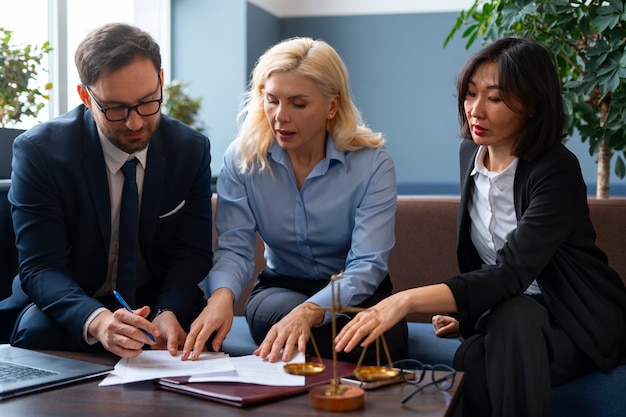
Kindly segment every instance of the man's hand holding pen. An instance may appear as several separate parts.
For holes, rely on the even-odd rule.
[[[145,344],[152,345],[156,343],[150,339],[148,333],[154,336],[157,342],[161,335],[161,331],[157,325],[147,320],[150,311],[149,307],[145,306],[130,312],[123,307],[113,312],[105,310],[96,316],[89,326],[88,333],[102,343],[105,348],[115,354],[121,357],[135,357],[140,354]]]

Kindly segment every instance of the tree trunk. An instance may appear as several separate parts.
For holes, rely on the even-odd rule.
[[[610,159],[611,161],[611,151],[608,145],[608,142],[605,138],[601,143],[598,154],[597,188],[596,193],[596,197],[599,199],[609,199]]]

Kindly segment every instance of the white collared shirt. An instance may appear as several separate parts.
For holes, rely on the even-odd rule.
[[[116,147],[108,140],[98,128],[99,138],[103,152],[105,163],[107,167],[111,213],[111,233],[108,258],[108,265],[107,276],[102,286],[94,293],[94,297],[109,295],[116,286],[119,242],[119,222],[122,192],[124,183],[124,176],[120,169],[126,161],[134,156],[139,160],[136,169],[136,179],[140,206],[142,194],[144,174],[147,161],[147,148],[132,155],[127,154]],[[86,342],[93,345],[97,343],[97,339],[88,335],[88,327],[97,315],[106,310],[105,308],[98,308],[91,313],[85,321],[82,333]],[[137,278],[137,286],[141,285],[147,278],[145,262],[140,253]]]
[[[136,177],[140,207],[141,201],[144,175],[147,159],[147,148],[134,154],[130,155],[122,151],[113,145],[98,129],[100,141],[103,151],[105,163],[107,167],[107,176],[109,185],[109,189],[111,212],[111,237],[109,249],[108,268],[107,278],[104,284],[94,295],[96,297],[109,294],[115,287],[117,276],[117,265],[119,241],[119,222],[121,202],[121,198],[124,182],[124,176],[120,169],[126,161],[135,157],[139,160],[136,171]],[[143,281],[141,277],[146,275],[141,273],[143,269],[143,260],[140,258],[137,280],[138,287]]]
[[[514,184],[515,174],[519,160],[517,157],[501,172],[492,172],[485,167],[483,162],[487,151],[486,147],[480,146],[475,159],[474,168],[470,174],[474,180],[475,186],[472,198],[469,204],[469,210],[471,221],[471,239],[481,258],[486,264],[492,265],[496,264],[496,253],[506,244],[508,234],[517,227],[517,218],[514,203]],[[539,287],[534,281],[525,292],[532,293],[540,293]]]

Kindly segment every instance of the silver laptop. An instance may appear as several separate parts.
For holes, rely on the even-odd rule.
[[[0,400],[12,397],[80,381],[107,374],[111,371],[113,367],[72,359],[61,357],[30,350],[14,347],[7,344],[0,344]]]

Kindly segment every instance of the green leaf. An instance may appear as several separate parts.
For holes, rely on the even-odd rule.
[[[615,166],[614,170],[617,176],[621,179],[623,179],[626,175],[626,166],[624,162],[624,160],[619,154],[616,158]]]
[[[598,32],[602,32],[609,28],[614,28],[619,21],[620,16],[612,14],[610,15],[600,15],[593,19],[593,24],[597,29]]]
[[[474,24],[474,25],[467,26],[469,27],[463,32],[462,36],[465,38],[471,35],[478,30],[480,26],[478,24]]]

